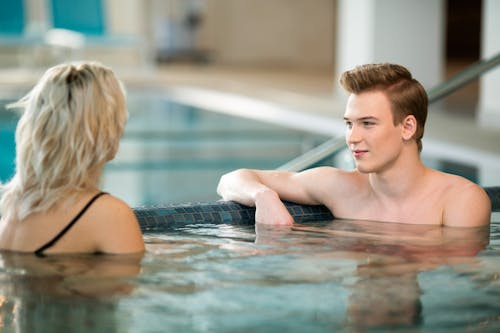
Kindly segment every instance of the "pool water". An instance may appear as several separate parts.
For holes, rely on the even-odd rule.
[[[365,331],[386,332],[499,332],[500,327],[500,218],[497,214],[488,228],[446,228],[420,225],[414,226],[373,222],[335,220],[290,227],[276,227],[221,225],[188,225],[157,233],[145,233],[146,253],[142,256],[63,256],[40,258],[30,255],[0,253],[0,332],[355,332]],[[173,103],[162,97],[134,93],[129,99],[130,118],[116,159],[106,167],[103,183],[105,189],[124,199],[132,206],[218,199],[215,188],[220,175],[237,167],[274,168],[325,140],[320,136],[244,119],[232,117]],[[13,173],[15,115],[0,110],[0,138],[2,142],[0,177],[5,181]]]
[[[145,234],[147,251],[143,257],[83,256],[37,258],[31,255],[2,253],[0,273],[0,330],[8,332],[248,332],[358,332],[363,331],[390,332],[498,332],[500,328],[500,223],[494,222],[490,228],[446,228],[431,226],[412,226],[373,222],[335,220],[290,227],[264,227],[221,225],[191,225],[170,230],[166,233]]]

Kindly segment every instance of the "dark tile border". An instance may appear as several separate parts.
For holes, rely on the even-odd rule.
[[[233,202],[216,201],[218,202],[187,203],[162,205],[147,207],[138,207],[133,209],[139,221],[142,231],[161,231],[170,229],[187,224],[225,224],[248,225],[254,224],[255,216],[255,209]],[[330,220],[334,218],[330,211],[325,206],[319,206],[301,205],[288,202],[284,203],[296,222],[306,222]],[[500,212],[500,187],[484,187],[485,190],[489,196],[492,204],[492,211],[496,212]]]
[[[484,189],[487,193],[490,198],[493,212],[500,212],[500,186],[497,186],[493,187],[484,187]]]
[[[189,203],[162,205],[147,207],[141,207],[133,208],[143,231],[159,231],[168,229],[187,224],[225,224],[248,225],[254,224],[255,218],[255,208],[246,206],[233,202],[218,201],[214,202]],[[319,221],[330,220],[334,218],[331,213],[325,206],[317,206],[301,205],[288,202],[285,202],[286,207],[294,218],[296,222]]]

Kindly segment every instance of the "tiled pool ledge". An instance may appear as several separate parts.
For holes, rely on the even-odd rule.
[[[248,225],[254,224],[255,218],[255,208],[246,206],[233,202],[218,201],[216,202],[192,203],[174,204],[134,208],[134,211],[139,221],[142,231],[160,231],[188,224],[225,224]],[[319,221],[332,220],[333,216],[327,208],[323,206],[314,206],[302,205],[286,202],[284,203],[296,222]]]
[[[147,207],[138,207],[133,209],[139,221],[142,231],[160,231],[188,224],[226,224],[249,225],[254,224],[255,216],[255,208],[246,206],[232,202],[216,201],[218,202],[172,204]],[[317,206],[301,205],[288,202],[284,203],[296,222],[307,222],[331,220],[333,216],[327,208],[323,206]],[[500,187],[484,187],[492,203],[492,210],[496,212],[500,212]]]

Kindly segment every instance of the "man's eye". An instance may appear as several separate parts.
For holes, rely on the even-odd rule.
[[[345,124],[348,128],[352,128],[352,122],[346,121]]]
[[[375,125],[375,124],[374,122],[366,121],[364,123],[363,121],[363,126],[368,127]]]

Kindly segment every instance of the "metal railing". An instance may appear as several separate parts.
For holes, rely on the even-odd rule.
[[[500,52],[498,54],[486,60],[480,61],[470,66],[444,82],[428,90],[428,94],[429,104],[433,103],[457,90],[472,81],[478,78],[484,73],[500,64]],[[344,137],[335,137],[331,139],[279,167],[278,170],[299,171],[309,168],[321,161],[333,156],[346,148]]]
[[[334,155],[342,150],[346,148],[345,139],[342,137],[335,137],[328,140],[316,147],[310,150],[296,158],[280,166],[277,170],[292,171],[300,171],[309,168],[315,164],[325,159]]]
[[[476,79],[484,73],[500,64],[500,52],[498,54],[486,60],[480,61],[470,66],[452,77],[444,82],[430,89],[428,92],[429,103],[432,103],[448,95]]]

